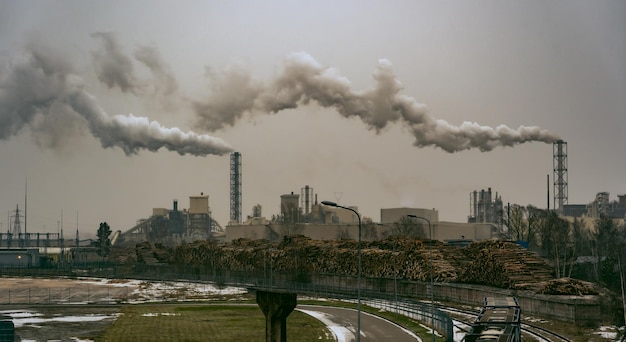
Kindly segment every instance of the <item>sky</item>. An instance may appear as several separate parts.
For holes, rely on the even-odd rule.
[[[569,204],[591,203],[597,192],[611,192],[611,200],[626,192],[624,180],[626,133],[626,4],[622,1],[322,1],[55,1],[11,1],[0,1],[0,210],[0,231],[5,231],[15,208],[27,206],[28,232],[96,232],[100,222],[108,222],[112,229],[125,231],[152,214],[152,208],[189,207],[189,196],[208,195],[212,215],[223,227],[230,219],[230,152],[242,153],[242,210],[244,219],[260,203],[265,217],[280,213],[280,196],[311,186],[319,199],[357,207],[361,215],[379,221],[381,208],[412,207],[437,209],[441,221],[465,222],[470,212],[470,192],[490,188],[506,203],[544,207],[552,197],[553,141],[567,141]]]

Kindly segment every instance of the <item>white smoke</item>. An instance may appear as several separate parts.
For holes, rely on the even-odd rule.
[[[158,50],[155,46],[138,46],[132,56],[148,69],[154,79],[146,80],[139,79],[136,74],[132,58],[125,53],[119,43],[116,35],[112,32],[95,32],[90,35],[101,43],[100,48],[92,53],[94,65],[98,79],[104,84],[110,88],[118,87],[123,92],[131,93],[140,96],[148,96],[152,95],[167,96],[174,94],[178,90],[178,85],[175,78],[162,58]]]
[[[64,118],[84,119],[92,135],[98,139],[104,148],[119,147],[128,155],[136,154],[141,150],[157,151],[162,148],[184,155],[189,154],[201,156],[211,154],[222,155],[232,151],[231,147],[219,138],[192,132],[184,132],[178,128],[167,128],[144,117],[137,117],[132,115],[123,115],[109,116],[97,103],[94,97],[83,89],[83,81],[62,58],[58,58],[52,51],[43,51],[38,47],[33,47],[20,58],[9,62],[0,71],[0,139],[7,139],[17,134],[26,127],[45,129],[46,124],[52,124],[55,120],[46,120],[52,113],[61,111]],[[112,83],[124,89],[132,89],[133,79],[124,74],[115,73],[114,68],[108,68],[115,76],[110,79]],[[61,135],[65,133],[51,125],[46,132],[51,135]]]
[[[520,126],[516,130],[503,125],[494,128],[467,121],[457,126],[431,117],[426,106],[412,97],[400,93],[403,87],[396,77],[388,60],[380,60],[373,74],[374,85],[370,90],[354,90],[350,81],[333,68],[323,66],[308,54],[300,52],[289,55],[278,75],[266,83],[257,81],[246,71],[240,68],[230,68],[222,72],[208,72],[211,82],[211,93],[202,100],[190,102],[197,117],[197,127],[209,131],[235,126],[245,114],[274,113],[303,106],[313,102],[336,111],[344,117],[356,116],[378,133],[389,124],[397,122],[407,126],[415,138],[414,145],[418,147],[438,147],[450,153],[469,149],[489,151],[497,147],[508,146],[534,141],[551,143],[560,139],[557,135],[535,126]],[[80,127],[79,118],[104,148],[119,147],[129,156],[143,150],[156,151],[163,148],[182,154],[203,155],[213,154],[220,155],[233,151],[227,143],[213,136],[164,127],[157,122],[130,114],[109,116],[84,88],[82,79],[65,59],[57,56],[53,51],[43,50],[42,44],[35,44],[19,59],[8,62],[0,72],[0,139],[7,139],[27,126],[39,134],[38,142],[54,147],[60,145],[66,134]],[[155,96],[162,99],[177,99],[177,82],[155,47],[139,46],[133,57],[148,69],[154,79],[142,80],[136,75],[132,58],[123,52],[113,33],[98,32],[91,35],[103,45],[92,55],[97,78],[107,86],[137,96]]]
[[[418,147],[438,147],[450,153],[470,149],[488,151],[501,146],[511,146],[527,142],[536,141],[551,143],[560,139],[557,135],[535,126],[520,126],[516,130],[503,125],[493,128],[466,121],[457,127],[443,120],[436,120],[429,115],[427,107],[412,97],[400,94],[403,86],[397,79],[388,60],[381,59],[373,75],[375,85],[371,90],[359,91],[353,89],[349,80],[339,74],[335,69],[323,66],[307,53],[294,53],[289,56],[277,77],[264,85],[253,80],[250,75],[240,70],[234,72],[230,70],[218,76],[213,75],[212,94],[204,101],[196,101],[193,106],[199,118],[198,125],[212,131],[234,125],[246,113],[274,113],[287,109],[291,109],[314,102],[324,107],[332,108],[345,117],[357,116],[371,128],[378,132],[388,124],[399,121],[408,126],[415,139],[414,145]]]

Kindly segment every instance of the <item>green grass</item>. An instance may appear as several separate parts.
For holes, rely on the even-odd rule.
[[[94,339],[98,341],[184,341],[188,342],[197,341],[257,341],[261,342],[265,341],[265,318],[258,306],[254,305],[147,305],[127,306],[123,308],[122,313],[103,335]],[[293,311],[287,319],[287,334],[289,341],[334,341],[333,335],[323,323],[308,315],[298,311]]]

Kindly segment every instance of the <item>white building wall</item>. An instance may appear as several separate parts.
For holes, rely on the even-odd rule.
[[[443,241],[452,240],[458,240],[463,239],[475,241],[481,241],[494,239],[497,235],[497,228],[495,225],[482,223],[464,223],[442,222],[438,222],[433,225],[433,236],[435,240]],[[425,227],[425,231],[428,235],[427,229],[429,228]]]
[[[409,215],[414,215],[420,217],[424,217],[432,223],[439,222],[438,211],[434,209],[410,208],[404,207],[402,208],[395,208],[381,209],[381,217],[380,222],[383,224],[391,224],[400,221],[403,217],[407,217]]]
[[[358,240],[359,226],[357,222],[348,224],[307,224],[285,225],[272,223],[268,224],[232,225],[226,227],[225,241],[230,242],[238,238],[257,239],[264,239],[278,241],[282,240],[285,235],[301,234],[315,240],[335,240],[343,238]],[[464,240],[481,241],[497,238],[497,229],[493,224],[469,223],[435,222],[432,226],[433,239],[441,241],[466,239]],[[363,241],[381,240],[391,235],[389,226],[369,225],[362,225],[361,237]],[[424,223],[424,232],[428,238],[428,225]]]

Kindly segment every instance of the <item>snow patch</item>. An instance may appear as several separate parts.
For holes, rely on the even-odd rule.
[[[354,334],[346,328],[335,324],[332,320],[329,319],[327,314],[315,311],[300,309],[295,309],[309,315],[319,320],[326,325],[333,334],[337,341],[338,342],[345,342],[349,341],[354,338]]]

